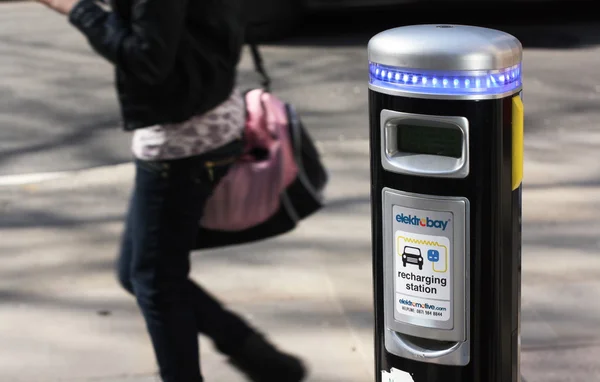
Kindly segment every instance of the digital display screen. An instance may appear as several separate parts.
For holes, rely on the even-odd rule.
[[[398,125],[397,128],[398,151],[409,153],[434,155],[458,158],[462,157],[462,132],[459,128],[410,125]]]

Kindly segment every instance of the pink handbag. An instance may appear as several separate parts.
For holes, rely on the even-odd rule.
[[[230,169],[218,184],[206,204],[200,226],[211,230],[230,231],[241,231],[266,221],[280,209],[280,195],[294,180],[298,173],[288,129],[289,123],[285,104],[275,96],[260,89],[253,89],[245,95],[247,115],[245,130],[245,138],[246,144],[245,153]],[[251,153],[257,149],[266,152],[265,158],[258,158]]]

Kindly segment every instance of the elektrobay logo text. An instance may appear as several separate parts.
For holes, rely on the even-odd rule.
[[[396,222],[411,225],[424,227],[441,229],[442,231],[446,230],[448,224],[448,220],[434,220],[428,217],[422,218],[416,215],[406,215],[403,213],[396,215]]]

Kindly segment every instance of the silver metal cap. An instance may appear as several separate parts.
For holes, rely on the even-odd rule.
[[[511,35],[497,30],[479,27],[458,25],[416,25],[391,29],[380,33],[371,38],[368,45],[368,56],[369,62],[401,68],[448,71],[446,70],[466,71],[504,69],[522,63],[522,46],[519,40]]]

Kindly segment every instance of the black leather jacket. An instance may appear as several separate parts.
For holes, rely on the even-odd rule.
[[[235,84],[236,70],[244,40],[244,26],[242,0],[111,0],[111,9],[107,9],[93,0],[81,0],[69,15],[69,21],[84,34],[95,51],[114,64],[116,71],[116,82],[125,131],[158,124],[178,123],[210,110],[228,98]]]

